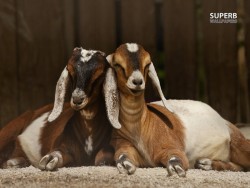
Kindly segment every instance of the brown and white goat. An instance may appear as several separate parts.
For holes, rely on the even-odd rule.
[[[0,132],[0,150],[2,157],[2,161],[7,160],[3,165],[5,168],[18,167],[23,167],[30,164],[43,170],[54,170],[60,167],[90,165],[113,164],[113,153],[112,149],[109,145],[112,127],[107,118],[104,99],[102,94],[104,78],[109,65],[103,53],[98,51],[86,50],[79,48],[75,48],[71,57],[66,67],[63,71],[57,83],[55,97],[54,108],[52,104],[33,111],[27,112],[6,125]],[[71,98],[71,102],[64,104],[64,100],[70,81],[74,89]]]
[[[167,168],[169,175],[176,173],[180,176],[184,177],[188,168],[194,167],[206,170],[226,170],[239,171],[250,167],[250,141],[245,139],[238,129],[229,122],[225,120],[215,111],[209,106],[201,102],[188,100],[166,100],[161,96],[162,100],[165,104],[160,101],[155,104],[146,104],[144,98],[145,83],[148,75],[153,79],[159,92],[162,93],[160,87],[159,82],[149,55],[140,45],[128,43],[120,46],[116,51],[107,58],[113,68],[108,70],[107,78],[110,85],[112,80],[113,85],[108,93],[120,94],[117,96],[109,96],[107,97],[119,99],[113,106],[117,106],[116,113],[109,114],[110,118],[118,120],[117,124],[121,123],[121,128],[113,130],[112,140],[111,142],[115,149],[115,160],[119,171],[130,174],[134,173],[137,167],[150,167],[163,166]],[[111,117],[116,114],[119,117]],[[109,104],[107,101],[106,105],[108,108]]]

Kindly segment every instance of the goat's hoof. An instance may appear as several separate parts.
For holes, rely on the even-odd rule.
[[[197,160],[195,164],[195,168],[204,170],[209,171],[207,170],[212,170],[212,160],[207,158],[204,158]]]
[[[136,170],[136,166],[129,161],[126,156],[127,155],[120,155],[119,160],[117,162],[117,167],[120,173],[127,174],[134,174],[134,173]]]
[[[63,160],[62,157],[61,153],[57,151],[53,152],[44,156],[40,161],[38,167],[40,168],[38,169],[52,171],[56,170],[59,166],[61,166]]]
[[[180,177],[185,177],[186,175],[186,171],[183,169],[181,161],[178,157],[174,157],[170,158],[170,159],[167,164],[167,169],[169,176],[173,176],[171,175],[176,174]]]
[[[29,165],[29,164],[25,158],[21,157],[16,157],[18,158],[13,158],[8,160],[3,164],[3,168],[21,168],[28,167]]]

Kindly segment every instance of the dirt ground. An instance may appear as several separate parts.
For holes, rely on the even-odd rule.
[[[119,174],[115,167],[88,167],[66,168],[62,168],[54,172],[49,172],[41,171],[33,167],[29,167],[21,169],[0,169],[0,187],[19,187],[17,188],[26,187],[51,187],[55,188],[64,187],[109,187],[107,188],[116,187],[156,187],[181,187],[185,188],[192,187],[223,187],[227,188],[234,187],[232,188],[241,187],[250,187],[250,172],[221,172],[211,171],[193,170],[189,170],[186,178],[180,178],[175,175],[169,178],[165,169],[161,168],[138,169],[134,175]]]

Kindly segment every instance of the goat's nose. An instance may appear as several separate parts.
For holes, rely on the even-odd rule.
[[[133,79],[132,82],[134,85],[138,86],[142,85],[143,81],[142,79]]]
[[[73,97],[73,103],[77,105],[83,104],[82,103],[84,98],[82,97]]]

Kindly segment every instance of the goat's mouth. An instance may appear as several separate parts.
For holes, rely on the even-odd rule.
[[[139,95],[144,92],[144,89],[142,88],[132,88],[134,89],[130,88],[129,87],[129,91],[134,95]]]
[[[72,97],[70,103],[72,108],[77,111],[81,110],[87,105],[89,101],[88,98],[85,98],[82,102],[77,104],[73,102],[73,101]]]

